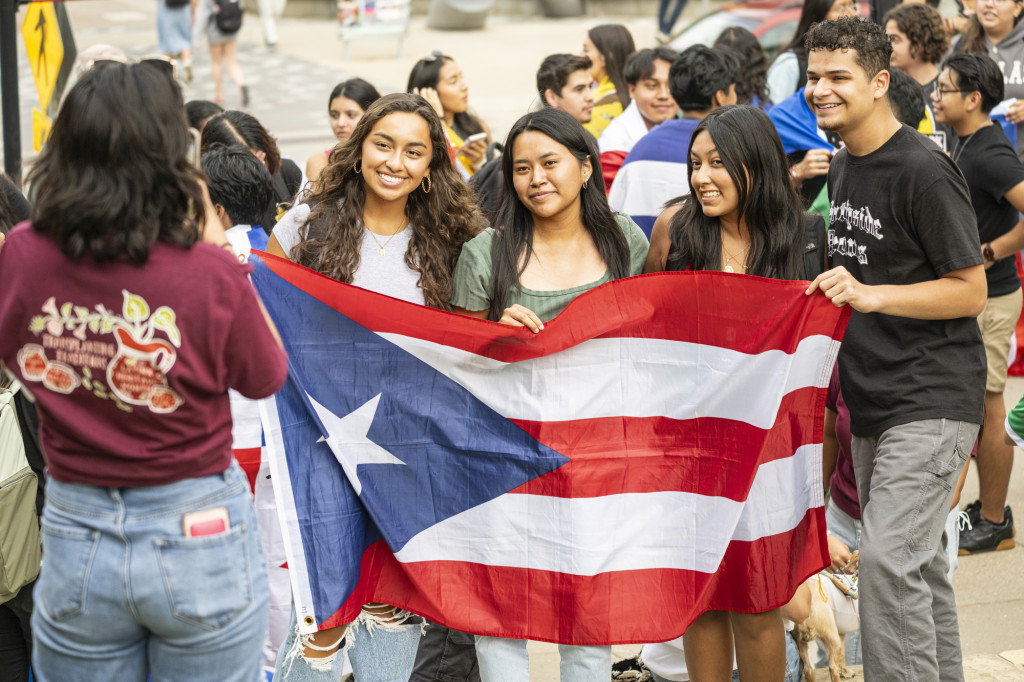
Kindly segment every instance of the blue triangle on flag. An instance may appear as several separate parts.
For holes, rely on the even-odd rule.
[[[416,534],[448,518],[493,499],[567,463],[570,459],[546,446],[472,395],[462,386],[409,353],[295,287],[259,264],[253,276],[290,352],[290,371],[308,397],[330,412],[332,424],[361,409],[373,415],[365,437],[401,462],[360,464],[356,467],[361,500],[393,551],[397,552]],[[271,296],[264,292],[268,278],[276,279]]]

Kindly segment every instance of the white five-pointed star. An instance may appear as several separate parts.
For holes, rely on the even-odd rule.
[[[366,437],[373,420],[381,395],[377,395],[351,413],[340,418],[307,394],[309,399],[325,429],[327,434],[319,440],[326,442],[343,468],[357,494],[361,494],[362,486],[357,474],[357,467],[361,464],[405,464],[389,452]]]

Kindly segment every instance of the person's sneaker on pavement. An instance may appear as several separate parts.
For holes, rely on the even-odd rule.
[[[962,556],[987,551],[1012,549],[1015,545],[1013,519],[1010,507],[1006,506],[1004,510],[1004,518],[1002,524],[995,524],[981,516],[979,506],[977,512],[977,520],[972,519],[960,533],[960,541],[958,555]],[[970,515],[972,505],[968,505],[966,512]]]

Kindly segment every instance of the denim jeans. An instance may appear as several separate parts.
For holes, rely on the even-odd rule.
[[[979,430],[978,424],[935,418],[893,427],[874,438],[852,438],[852,453],[862,513],[863,531],[861,540],[859,586],[864,669],[866,679],[902,679],[920,681],[962,682],[964,678],[955,598],[948,574],[949,563],[946,552],[945,528],[957,479],[967,460]]]
[[[527,641],[494,637],[476,636],[476,646],[482,682],[523,682],[530,679]],[[611,646],[589,646],[559,645],[561,682],[588,682],[609,679],[611,675]]]
[[[148,675],[162,682],[252,682],[262,679],[262,648],[267,622],[268,599],[265,564],[247,479],[235,463],[221,474],[150,487],[118,489],[48,481],[42,524],[43,560],[35,591],[33,665],[38,682],[92,682],[98,680],[145,680]],[[193,538],[183,536],[182,517],[184,513],[226,506],[231,527],[227,533]]]
[[[422,633],[422,619],[414,615],[400,625],[380,624],[365,611],[347,628],[342,651],[346,651],[358,682],[408,682],[412,672],[417,650]],[[274,677],[275,682],[341,682],[344,656],[340,655],[319,659],[306,659],[299,648],[297,622],[293,605],[286,639],[279,649]]]

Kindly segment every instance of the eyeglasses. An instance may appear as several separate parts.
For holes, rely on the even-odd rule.
[[[945,94],[952,93],[969,93],[974,92],[974,90],[960,89],[943,89],[937,87],[933,92],[937,93],[940,97]]]

